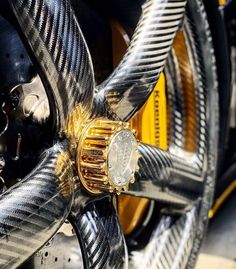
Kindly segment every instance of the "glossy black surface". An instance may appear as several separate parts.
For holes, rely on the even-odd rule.
[[[13,108],[17,105],[17,99],[13,99],[9,94],[10,90],[15,86],[21,83],[26,83],[30,81],[33,75],[33,68],[32,63],[24,46],[19,36],[14,28],[0,13],[0,86],[0,126],[0,136],[4,133],[7,128],[9,121],[6,111],[6,106]]]
[[[195,207],[172,226],[165,217],[153,234],[153,240],[147,246],[147,258],[142,260],[142,252],[137,253],[135,262],[140,261],[136,267],[157,268],[184,268],[187,262],[192,266],[207,219],[207,214],[213,190],[212,185],[214,181],[215,153],[217,142],[217,96],[214,72],[214,58],[212,54],[210,36],[202,4],[197,0],[189,6],[189,12],[196,12],[195,24],[191,25],[192,32],[202,32],[203,39],[196,38],[194,44],[201,52],[192,47],[196,69],[197,93],[198,106],[195,112],[198,116],[198,141],[197,152],[189,155],[177,142],[182,142],[184,134],[176,128],[176,140],[172,136],[169,151],[165,152],[149,146],[141,145],[141,156],[137,191],[136,195],[169,202],[186,206],[193,197],[191,193],[199,194],[198,190],[194,189],[191,180],[205,184],[203,199],[197,217]],[[70,113],[79,102],[86,112],[90,115],[93,98],[94,83],[92,66],[85,42],[68,1],[58,0],[9,0],[19,23],[41,67],[43,82],[47,89],[49,99],[54,102],[54,115],[57,131],[61,132]],[[56,144],[47,154],[39,166],[23,180],[2,195],[1,203],[7,205],[0,212],[0,229],[2,224],[2,233],[0,261],[4,261],[7,268],[14,268],[23,262],[40,248],[60,227],[67,216],[73,199],[73,193],[69,182],[74,177],[71,173],[65,182],[61,182],[60,177],[55,175],[58,158],[66,148],[62,145]],[[174,37],[185,10],[185,1],[149,0],[143,6],[143,14],[127,53],[114,73],[98,89],[94,115],[98,114],[115,119],[129,120],[149,96],[164,65]],[[122,268],[128,266],[127,259],[126,246],[111,196],[99,197],[92,200],[84,195],[77,189],[70,217],[81,246],[85,268]],[[173,118],[178,111],[184,117],[183,109],[179,103],[173,101],[176,105],[170,113]],[[171,257],[168,242],[175,236],[176,247]],[[62,175],[66,175],[69,161],[66,160],[60,170]],[[180,91],[174,91],[174,97],[180,97]],[[174,263],[164,261],[169,257]],[[205,59],[210,59],[211,66]],[[187,261],[192,251],[191,260]],[[185,180],[190,184],[183,185]],[[207,81],[203,78],[207,73]],[[179,201],[174,200],[178,195]],[[186,189],[186,193],[180,193]],[[159,248],[162,243],[163,249]]]
[[[32,255],[46,243],[60,227],[64,222],[69,212],[71,204],[73,200],[73,187],[72,178],[68,178],[67,181],[62,181],[61,175],[65,171],[61,171],[57,176],[55,172],[59,156],[65,151],[67,144],[55,144],[55,146],[44,153],[40,162],[36,168],[25,178],[2,194],[0,197],[0,250],[0,268],[15,268],[21,264]],[[65,190],[70,192],[65,194]]]
[[[16,30],[4,17],[0,16],[0,63],[1,61],[0,67],[0,71],[1,75],[0,78],[1,92],[8,90],[12,87],[21,83],[27,83],[31,80],[33,73],[33,65],[30,59],[25,47]]]
[[[140,108],[145,102],[151,93],[158,79],[160,74],[163,69],[175,35],[181,21],[183,17],[186,1],[166,1],[147,0],[142,7],[142,14],[127,51],[125,55],[120,63],[107,80],[98,86],[96,98],[98,103],[104,102],[106,112],[110,118],[128,121]]]
[[[87,115],[89,114],[92,105],[94,86],[94,77],[92,63],[87,47],[73,11],[68,0],[31,1],[9,0],[9,1],[28,43],[31,47],[33,53],[41,68],[43,80],[49,97],[54,100],[54,109],[51,101],[52,109],[54,113],[55,126],[60,135],[63,131],[68,116],[79,103]]]
[[[140,170],[135,174],[136,182],[130,186],[129,191],[125,192],[128,194],[137,196],[141,196],[157,200],[163,203],[171,204],[174,210],[174,205],[180,208],[184,208],[186,209],[193,206],[195,202],[201,194],[203,190],[203,184],[201,181],[201,173],[199,167],[194,167],[194,163],[189,162],[169,153],[161,150],[153,146],[149,146],[145,144],[140,144],[139,151],[141,155],[139,162]]]
[[[128,259],[125,241],[119,223],[116,210],[114,208],[111,195],[99,198],[89,199],[82,195],[79,190],[75,195],[75,199],[70,216],[71,223],[72,223],[78,236],[83,255],[85,268],[127,268]]]

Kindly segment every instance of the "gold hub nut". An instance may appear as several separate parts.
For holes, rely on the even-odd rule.
[[[86,190],[92,193],[97,194],[104,192],[116,192],[118,195],[122,190],[126,191],[129,184],[134,182],[134,175],[137,168],[139,154],[138,153],[138,143],[135,136],[135,132],[130,127],[129,123],[109,121],[98,119],[100,120],[95,120],[89,123],[85,128],[78,145],[77,156],[77,167],[81,182]]]

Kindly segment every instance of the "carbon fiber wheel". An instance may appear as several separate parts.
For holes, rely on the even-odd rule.
[[[210,31],[202,0],[189,1],[186,6],[186,0],[162,0],[130,1],[128,10],[125,1],[97,1],[53,0],[3,0],[3,9],[8,10],[10,15],[0,17],[1,30],[15,36],[28,59],[17,71],[20,75],[14,77],[10,69],[6,70],[0,66],[0,72],[7,75],[3,85],[1,123],[1,138],[2,176],[8,188],[3,187],[0,206],[0,268],[136,268],[181,269],[194,267],[206,226],[214,189],[218,142],[218,99],[216,69]],[[165,93],[166,97],[167,139],[165,148],[143,143],[139,144],[139,170],[135,175],[135,182],[121,195],[148,198],[148,205],[139,225],[130,233],[124,235],[119,220],[117,195],[107,193],[94,195],[85,190],[76,170],[76,147],[82,126],[93,119],[102,118],[108,120],[125,122],[131,120],[147,101],[155,87],[158,79],[163,71],[166,84]],[[111,18],[123,25],[132,38],[126,53],[116,68],[112,71],[111,33],[108,26]],[[24,152],[20,155],[21,135],[16,139],[16,159],[12,159],[6,149],[9,145],[6,138],[11,134],[17,134],[19,121],[21,130],[27,127],[27,134],[43,129],[38,141],[33,139],[30,146],[37,142],[38,146],[30,150],[24,147]],[[20,165],[28,167],[21,172],[21,179],[16,182],[15,173],[8,173],[13,162],[20,171]],[[10,55],[5,50],[0,59],[9,59]],[[6,42],[0,42],[0,46],[7,50]],[[13,56],[13,66],[20,66]],[[38,160],[36,168],[29,172]],[[34,85],[35,77],[39,84]],[[31,156],[35,158],[30,164]]]

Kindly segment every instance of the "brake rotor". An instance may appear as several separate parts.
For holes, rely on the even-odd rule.
[[[51,142],[52,125],[51,118],[51,114],[47,95],[42,82],[37,72],[37,68],[32,61],[24,44],[11,19],[0,16],[0,59],[1,63],[0,68],[0,82],[1,86],[0,103],[1,108],[0,115],[0,157],[5,166],[1,165],[0,174],[5,180],[7,187],[9,187],[22,178],[32,169],[37,162],[38,157],[43,149],[47,147]]]

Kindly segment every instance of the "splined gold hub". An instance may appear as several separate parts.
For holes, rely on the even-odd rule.
[[[91,122],[85,127],[79,142],[77,152],[77,167],[80,178],[83,185],[88,191],[97,194],[104,192],[115,192],[119,194],[122,190],[127,190],[129,183],[134,183],[134,174],[137,168],[138,155],[138,143],[135,137],[134,131],[131,130],[129,123],[111,121],[98,119]]]

